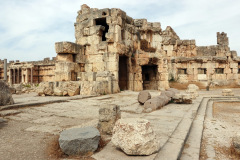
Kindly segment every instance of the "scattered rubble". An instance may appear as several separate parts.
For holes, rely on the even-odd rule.
[[[192,102],[192,95],[191,94],[183,93],[177,93],[179,94],[175,94],[175,96],[173,98],[174,103],[185,104],[191,104]]]
[[[189,84],[187,89],[186,92],[187,93],[191,95],[192,99],[197,99],[195,98],[199,96],[198,91],[199,91],[199,87],[197,85],[193,84]]]
[[[231,89],[223,89],[222,92],[222,96],[234,96],[234,94]]]
[[[83,128],[74,128],[65,130],[60,133],[59,142],[60,147],[63,152],[68,155],[82,155],[93,152],[97,150],[100,139],[100,135],[99,131],[96,128],[92,127],[87,127]]]
[[[116,147],[121,149],[122,150],[128,155],[150,155],[156,152],[159,148],[159,143],[157,139],[156,138],[155,134],[150,125],[150,123],[148,120],[136,118],[127,118],[125,119],[120,119],[117,121],[115,126],[113,130],[112,142]]]
[[[70,96],[79,95],[80,93],[80,84],[79,82],[67,81],[65,82],[44,82],[40,83],[38,87],[36,88],[36,92],[37,92],[39,96]]]

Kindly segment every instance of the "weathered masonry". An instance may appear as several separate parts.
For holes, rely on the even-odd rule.
[[[48,59],[50,58],[46,58],[42,61],[23,62],[15,61],[9,61],[8,65],[7,66],[7,79],[8,83],[12,84],[27,83],[38,83],[46,81],[54,81],[55,73],[54,75],[56,61],[54,57],[53,60]],[[4,79],[4,71],[3,62],[4,61],[0,60],[0,79]]]
[[[115,8],[111,9],[99,9],[91,8],[83,4],[78,14],[75,25],[75,35],[76,43],[66,42],[56,42],[57,59],[55,81],[72,81],[76,80],[81,81],[81,92],[88,93],[98,88],[98,92],[113,93],[118,92],[121,90],[130,90],[139,91],[145,89],[153,89],[157,90],[169,88],[169,79],[177,80],[182,83],[193,81],[200,81],[207,84],[208,80],[218,83],[225,84],[233,82],[238,82],[239,76],[239,59],[235,51],[230,51],[228,44],[228,36],[224,33],[217,33],[217,45],[213,46],[199,47],[195,45],[195,40],[181,40],[171,27],[168,26],[165,30],[161,30],[161,25],[157,22],[151,23],[144,19],[134,19],[128,16],[124,11]]]
[[[79,11],[74,25],[76,42],[56,42],[55,47],[57,54],[56,61],[50,61],[44,65],[36,64],[33,62],[25,64],[21,63],[20,71],[18,68],[19,64],[15,63],[10,63],[8,71],[8,81],[12,83],[27,82],[37,83],[45,81],[77,81],[80,87],[80,94],[106,94],[119,92],[121,90],[131,90],[138,91],[146,89],[152,89],[157,90],[169,88],[169,81],[174,80],[183,83],[194,81],[198,81],[207,85],[209,81],[223,85],[230,83],[238,83],[240,74],[240,59],[237,55],[236,51],[231,51],[228,45],[228,38],[226,33],[217,33],[217,45],[211,46],[196,46],[195,40],[181,40],[174,30],[169,26],[163,31],[159,22],[150,23],[145,19],[134,19],[130,17],[123,11],[117,8],[107,9],[101,9],[91,8],[84,4]],[[0,68],[0,75],[2,78],[2,71]]]

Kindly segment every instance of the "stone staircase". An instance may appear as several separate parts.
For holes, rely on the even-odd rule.
[[[195,100],[194,104],[194,106],[190,108],[176,128],[168,140],[159,151],[154,160],[199,160],[201,148],[201,142],[203,133],[205,116],[208,115],[205,113],[212,114],[211,107],[214,101],[221,101],[221,102],[225,101],[238,102],[240,101],[240,97],[199,97]]]

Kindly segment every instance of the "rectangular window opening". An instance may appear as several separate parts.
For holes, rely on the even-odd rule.
[[[187,69],[185,68],[179,68],[178,70],[178,74],[187,74]]]
[[[99,25],[104,26],[104,30],[102,32],[102,41],[106,41],[106,33],[108,32],[109,28],[109,26],[106,22],[106,18],[97,18],[99,19],[95,19],[96,25]]]
[[[224,68],[216,68],[215,71],[216,74],[224,74]]]
[[[207,69],[205,68],[198,68],[198,74],[206,74]]]

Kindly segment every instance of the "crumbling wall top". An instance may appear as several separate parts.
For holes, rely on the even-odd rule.
[[[217,44],[220,45],[227,45],[228,47],[229,43],[228,38],[226,33],[222,32],[223,33],[217,32]]]
[[[170,36],[176,39],[176,40],[180,40],[180,39],[176,32],[169,26],[168,25],[164,31],[163,30],[163,35],[166,36]]]

